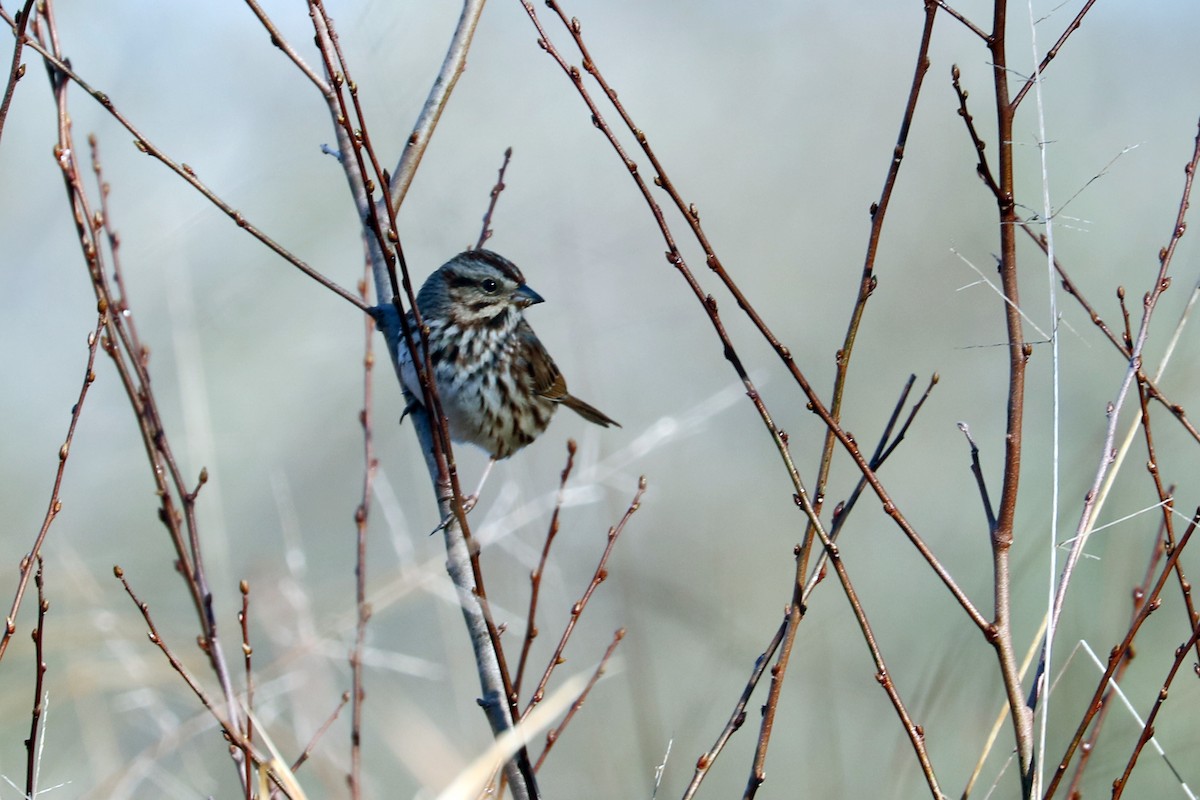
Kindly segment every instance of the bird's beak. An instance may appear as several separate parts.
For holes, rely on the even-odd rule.
[[[513,293],[512,298],[515,303],[523,308],[545,301],[539,294],[525,284],[520,284]]]

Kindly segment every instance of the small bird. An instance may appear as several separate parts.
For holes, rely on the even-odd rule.
[[[563,376],[522,313],[544,299],[528,286],[517,265],[488,250],[469,250],[454,257],[426,279],[415,300],[428,331],[429,358],[452,440],[478,445],[492,456],[483,476],[485,480],[496,460],[507,458],[536,439],[546,428],[559,405],[564,405],[591,422],[606,427],[619,424],[599,410],[569,393]],[[408,349],[402,338],[396,350],[404,391],[410,407],[424,403],[421,386]],[[411,311],[407,316],[420,353],[420,340]],[[386,314],[396,312],[389,303],[378,310]]]

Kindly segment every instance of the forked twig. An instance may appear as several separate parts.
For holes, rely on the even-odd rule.
[[[646,480],[643,475],[638,482],[638,487],[628,507],[619,522],[608,530],[606,546],[589,583],[579,600],[572,605],[569,618],[558,643],[522,715],[527,715],[544,697],[547,685],[556,667],[564,662],[563,653],[579,619],[595,591],[607,577],[607,564],[618,539],[635,512],[640,508],[641,499],[646,489]]]

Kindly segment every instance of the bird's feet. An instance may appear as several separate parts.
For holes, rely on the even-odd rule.
[[[454,510],[451,510],[430,533],[431,536],[442,531],[458,518]],[[475,506],[479,499],[477,494],[473,494],[463,498],[462,503],[462,512],[464,516],[470,512]],[[453,498],[450,498],[450,502],[453,503]]]

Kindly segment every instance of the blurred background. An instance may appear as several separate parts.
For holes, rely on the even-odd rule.
[[[475,239],[505,147],[515,150],[488,246],[515,261],[546,301],[528,315],[577,393],[623,424],[604,431],[564,412],[535,444],[498,466],[471,521],[482,540],[490,596],[514,654],[569,437],[580,447],[541,601],[536,676],[643,474],[650,486],[568,648],[560,677],[590,672],[618,626],[628,630],[614,663],[541,770],[547,798],[649,797],[668,750],[659,797],[677,797],[719,732],[788,604],[803,519],[773,445],[693,296],[663,257],[665,246],[640,195],[516,1],[494,0],[484,11],[467,66],[401,212],[401,236],[416,282]],[[198,505],[206,558],[227,649],[235,651],[239,579],[250,582],[258,715],[288,758],[298,754],[350,685],[347,656],[354,634],[354,513],[361,489],[363,316],[276,257],[150,157],[87,95],[70,88],[75,137],[98,136],[127,289],[174,450],[186,475],[210,474]],[[591,52],[703,223],[723,262],[824,398],[828,396],[865,255],[870,205],[879,197],[908,93],[923,20],[922,3],[572,1]],[[984,516],[958,421],[971,425],[993,498],[999,498],[1007,377],[1003,307],[980,275],[995,276],[995,205],[980,180],[949,77],[957,63],[990,156],[995,157],[989,54],[979,39],[944,13],[935,27],[929,70],[877,259],[879,286],[868,306],[851,367],[844,425],[871,450],[909,374],[941,381],[882,476],[898,505],[984,614],[991,613],[991,559]],[[101,354],[67,468],[60,513],[46,543],[48,702],[40,785],[63,797],[236,797],[238,782],[213,723],[146,637],[142,620],[110,573],[120,563],[173,649],[218,693],[194,643],[198,628],[163,527],[132,413],[110,362]],[[363,271],[360,229],[339,164],[319,149],[334,136],[322,101],[242,4],[56,3],[63,47],[74,67],[156,143],[261,229],[329,277],[352,290]],[[1200,110],[1200,5],[1181,1],[1098,3],[1050,67],[1042,90],[1058,257],[1110,325],[1119,327],[1118,284],[1136,316],[1172,229]],[[371,514],[364,768],[365,796],[432,797],[489,743],[468,641],[449,585],[428,478],[379,340],[374,439],[380,464]],[[40,526],[84,365],[96,308],[54,157],[55,110],[39,60],[31,51],[0,141],[2,260],[0,446],[0,600],[7,608],[18,565]],[[843,532],[842,552],[901,695],[924,732],[944,790],[959,795],[1003,700],[992,650],[875,501],[866,497]],[[816,590],[793,653],[760,796],[917,798],[928,791],[839,588],[832,578]],[[1160,521],[1140,439],[1119,477],[1065,609],[1047,757],[1056,762],[1100,674],[1075,643],[1104,654],[1121,638]],[[440,65],[460,5],[328,2],[384,164],[394,164]],[[1013,590],[1018,656],[1034,637],[1046,605],[1052,488],[1051,357],[1041,332],[1051,331],[1045,258],[1022,240],[1022,288],[1032,354]],[[1106,404],[1116,396],[1126,365],[1071,298],[1062,294],[1059,542],[1070,537],[1100,458]],[[677,214],[667,216],[695,273],[721,305],[724,321],[811,487],[824,432],[803,397],[712,275]],[[0,672],[0,773],[22,787],[32,689],[34,600],[27,597]],[[1148,712],[1186,627],[1176,589],[1144,630],[1127,689],[1142,715]],[[1195,681],[1188,675],[1157,722],[1158,738],[1192,787],[1200,785]],[[1155,420],[1160,468],[1185,516],[1200,502],[1197,444],[1161,410]],[[1183,237],[1147,349],[1147,365],[1156,366],[1197,280],[1195,237]],[[349,713],[343,713],[298,775],[311,798],[345,796]],[[699,796],[737,797],[748,776],[766,682]],[[1018,202],[1041,213],[1036,97],[1029,95],[1016,119]],[[1141,726],[1120,710],[1094,755],[1088,787],[1104,792],[1123,767]],[[1161,386],[1173,402],[1200,409],[1195,328],[1186,328]],[[304,5],[269,1],[263,6],[310,64],[319,64]],[[1163,761],[1147,750],[1128,797],[1184,797]],[[1000,798],[1018,793],[1006,726],[980,781]],[[1033,70],[1028,7],[1010,9],[1014,81]],[[1056,40],[1079,4],[1033,6],[1039,54]],[[857,475],[839,454],[826,507],[848,495]],[[487,458],[465,447],[456,450],[464,485],[472,487]],[[576,63],[569,35],[538,5],[552,39]],[[991,4],[965,0],[954,7],[988,28]]]

